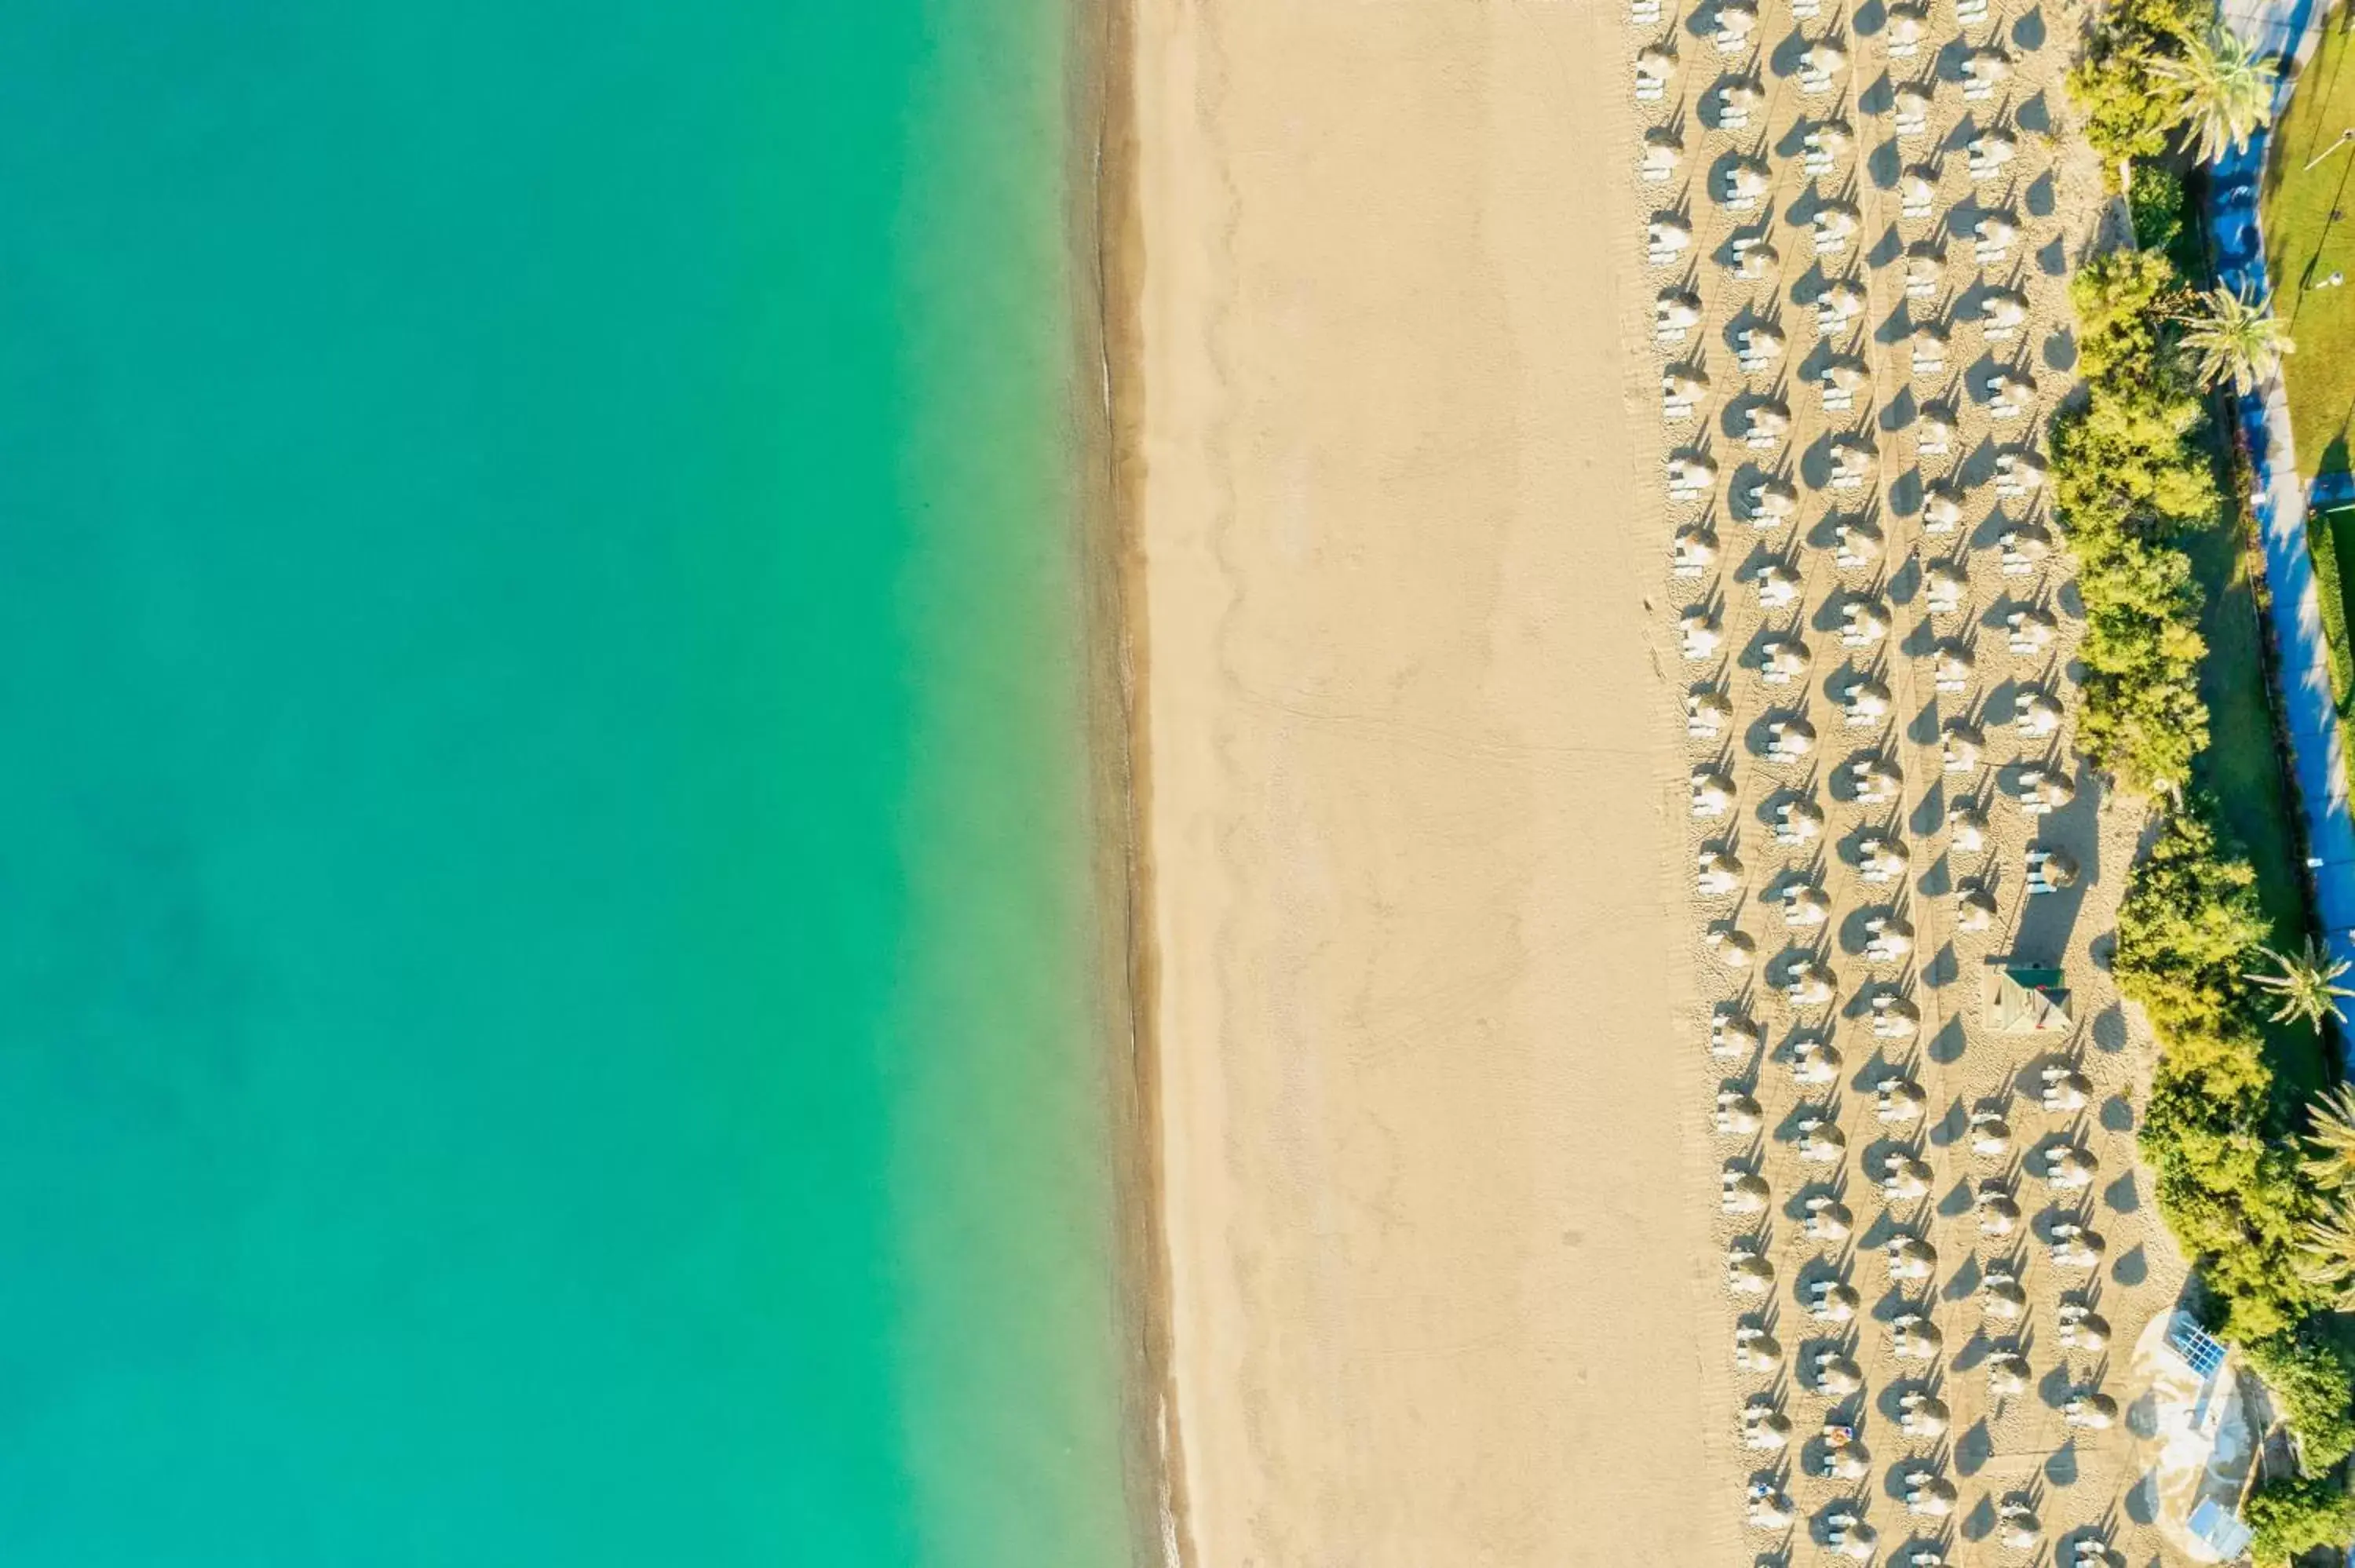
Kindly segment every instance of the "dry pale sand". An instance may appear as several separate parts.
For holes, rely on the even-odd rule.
[[[1733,1563],[1741,1552],[1738,1458],[1712,1236],[1715,1166],[1705,1115],[1715,1076],[1684,1023],[1693,1004],[1675,655],[1657,650],[1664,539],[1654,387],[1622,19],[1588,5],[1510,0],[1138,0],[1142,648],[1165,1193],[1183,1544],[1203,1568]]]

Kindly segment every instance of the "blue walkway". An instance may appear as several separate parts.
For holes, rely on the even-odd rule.
[[[2299,479],[2286,397],[2278,376],[2235,405],[2256,474],[2250,503],[2260,530],[2271,589],[2271,615],[2296,779],[2318,895],[2318,915],[2333,954],[2355,965],[2355,818],[2350,818],[2345,767],[2314,570],[2305,534],[2309,500]],[[2210,182],[2208,217],[2222,280],[2246,296],[2269,290],[2258,207],[2269,137],[2261,132],[2247,147],[2218,163]],[[2277,5],[2244,0],[2225,8],[2227,19],[2254,47],[2289,59],[2302,59],[2312,48],[2313,0]],[[2286,108],[2294,72],[2286,65],[2275,111]]]

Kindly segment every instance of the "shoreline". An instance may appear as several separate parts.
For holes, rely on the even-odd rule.
[[[1074,0],[1071,152],[1073,201],[1076,374],[1097,396],[1082,400],[1080,520],[1093,877],[1100,913],[1097,967],[1107,1056],[1116,1280],[1124,1356],[1122,1429],[1133,1563],[1178,1568],[1193,1560],[1185,1535],[1181,1451],[1172,1383],[1168,1260],[1164,1218],[1157,1044],[1153,1022],[1156,961],[1150,935],[1152,869],[1147,830],[1151,781],[1146,698],[1147,657],[1141,544],[1143,378],[1137,313],[1143,270],[1136,146],[1134,0]]]

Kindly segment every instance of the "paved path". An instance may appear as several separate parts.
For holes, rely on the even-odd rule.
[[[2254,493],[2249,498],[2261,532],[2271,591],[2271,614],[2296,779],[2318,894],[2318,916],[2334,954],[2355,964],[2355,817],[2350,817],[2346,771],[2313,566],[2306,537],[2307,497],[2298,473],[2286,397],[2277,376],[2260,393],[2239,398],[2236,407],[2255,471]],[[2222,280],[2245,294],[2269,287],[2258,212],[2268,137],[2263,132],[2244,150],[2220,162],[2209,185],[2208,218]],[[2314,48],[2314,0],[2228,0],[2222,10],[2229,24],[2257,48],[2301,62]],[[2286,109],[2294,70],[2286,69],[2275,111]]]

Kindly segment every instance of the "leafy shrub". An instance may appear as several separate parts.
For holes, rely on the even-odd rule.
[[[2184,227],[2185,189],[2179,175],[2164,165],[2153,164],[2136,168],[2128,196],[2137,245],[2144,251],[2168,252],[2181,234]]]
[[[2355,1374],[2336,1345],[2311,1329],[2244,1342],[2241,1348],[2279,1403],[2282,1414],[2297,1436],[2304,1467],[2315,1475],[2333,1470],[2355,1450]]]
[[[2243,1516],[2254,1532],[2253,1553],[2260,1565],[2282,1564],[2315,1548],[2340,1545],[2355,1535],[2355,1501],[2335,1479],[2317,1478],[2276,1478],[2266,1481],[2247,1499]]]

